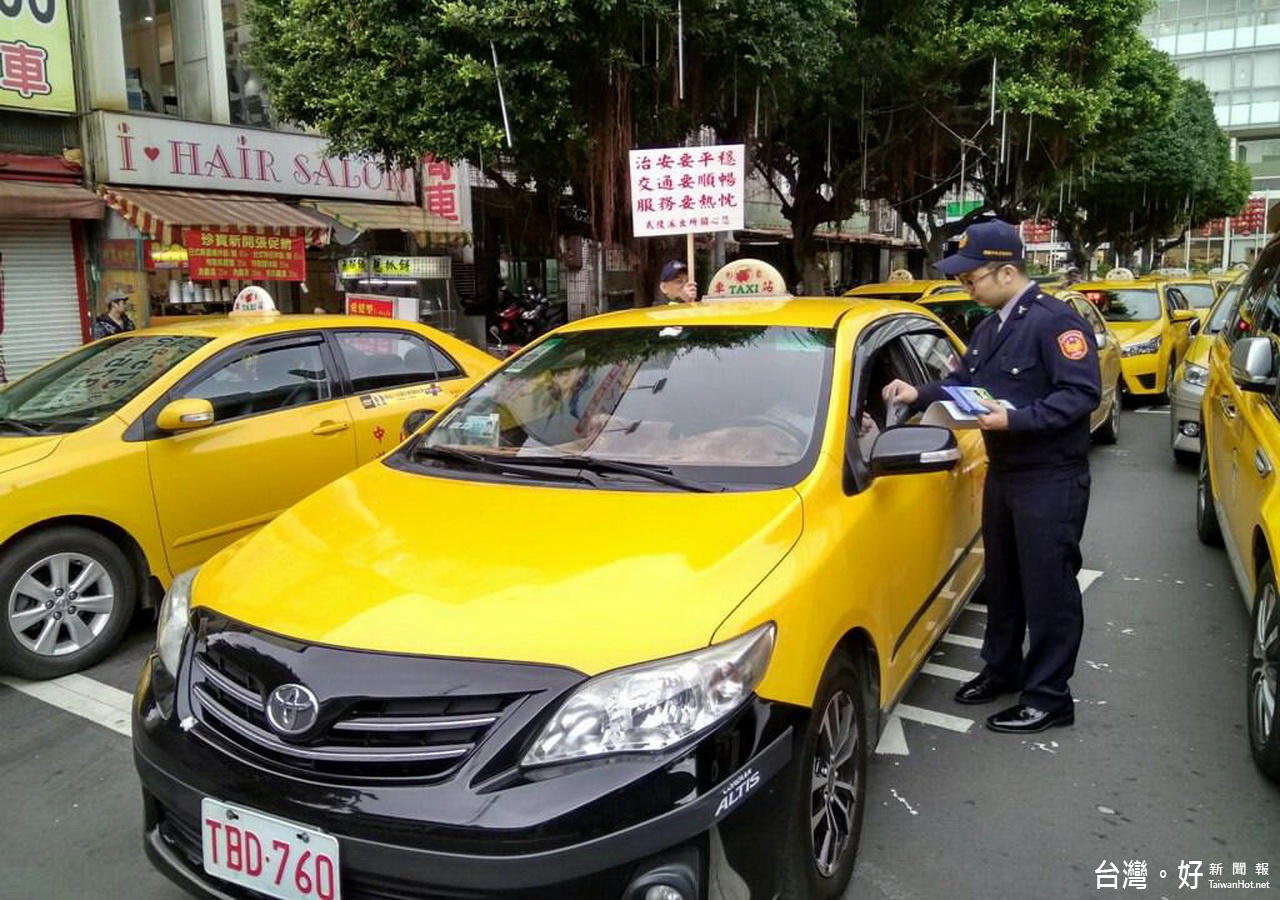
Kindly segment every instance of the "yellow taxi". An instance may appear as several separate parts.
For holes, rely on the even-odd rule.
[[[1084,296],[1101,314],[1121,345],[1123,382],[1124,393],[1132,397],[1165,395],[1190,342],[1190,324],[1199,318],[1183,294],[1163,281],[1130,279],[1081,282],[1072,288]]]
[[[865,284],[846,291],[843,296],[850,297],[888,299],[913,302],[942,295],[959,294],[967,296],[967,292],[959,282],[951,280],[914,280],[909,277],[883,282]]]
[[[1217,336],[1235,317],[1241,293],[1241,283],[1232,283],[1210,309],[1202,324],[1192,323],[1192,339],[1182,363],[1177,369],[1172,386],[1169,391],[1170,407],[1170,441],[1175,460],[1184,465],[1195,465],[1201,450],[1201,408],[1208,377],[1208,361],[1211,347]]]
[[[1090,428],[1096,442],[1108,444],[1118,442],[1123,386],[1120,342],[1095,307],[1081,294],[1073,290],[1043,285],[1041,289],[1069,304],[1091,327],[1098,350],[1103,391],[1102,400],[1091,415]],[[977,324],[994,310],[977,303],[966,294],[944,294],[916,301],[922,306],[938,316],[963,343],[968,343]]]
[[[1246,676],[1246,716],[1248,741],[1255,763],[1266,776],[1280,782],[1280,588],[1277,584],[1276,554],[1280,552],[1280,490],[1274,470],[1280,458],[1280,357],[1280,238],[1263,249],[1250,273],[1242,281],[1238,310],[1209,348],[1208,377],[1202,407],[1203,427],[1195,522],[1202,542],[1224,545],[1251,619]]]
[[[1214,279],[1204,277],[1202,278],[1170,278],[1165,280],[1166,286],[1181,293],[1188,303],[1203,323],[1214,303],[1220,295],[1222,290]]]
[[[89,344],[14,382],[0,392],[0,508],[0,669],[33,679],[77,671],[106,655],[122,635],[137,604],[153,603],[175,574],[198,564],[326,483],[396,447],[408,411],[440,408],[497,365],[496,360],[445,333],[413,323],[362,317],[242,315],[133,331]]]
[[[287,865],[354,894],[391,884],[399,896],[706,898],[710,885],[749,885],[750,896],[839,897],[852,876],[866,795],[867,762],[882,724],[981,580],[981,494],[987,464],[980,433],[906,422],[880,398],[894,377],[921,384],[958,366],[960,348],[935,316],[915,304],[765,296],[782,278],[762,263],[740,259],[720,280],[744,294],[687,305],[623,311],[567,324],[527,347],[392,454],[331,484],[171,586],[136,696],[132,734],[145,803],[145,846],[152,861],[173,880],[214,894],[234,885],[271,897],[295,896],[248,850],[231,866],[230,847],[277,848]]]

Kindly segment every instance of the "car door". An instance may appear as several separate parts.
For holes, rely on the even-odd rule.
[[[377,458],[397,446],[401,439],[401,429],[407,414],[418,409],[437,411],[450,403],[472,384],[460,364],[442,349],[421,335],[406,330],[366,328],[332,331],[330,337],[346,375],[347,410],[355,426],[357,452],[361,463]]]
[[[1179,364],[1185,356],[1191,339],[1190,330],[1191,322],[1196,320],[1192,306],[1183,293],[1175,287],[1169,286],[1164,289],[1165,307],[1168,323],[1166,327],[1170,329],[1173,366]],[[1194,314],[1178,321],[1177,317],[1180,312]],[[1166,360],[1165,368],[1170,367]]]
[[[1095,307],[1082,297],[1074,296],[1068,301],[1076,311],[1090,325],[1098,351],[1103,395],[1102,400],[1091,416],[1091,430],[1099,426],[1109,415],[1111,404],[1118,401],[1116,394],[1121,376],[1121,358],[1118,340],[1114,338],[1102,317]]]
[[[267,522],[301,498],[356,467],[355,439],[346,404],[338,395],[331,356],[320,333],[243,343],[220,354],[182,380],[148,415],[156,414],[165,401],[188,398],[205,398],[215,408],[213,425],[176,435],[156,431],[153,417],[148,432],[148,457],[156,505],[171,570],[176,573],[203,562],[216,551]]]
[[[866,466],[879,433],[901,421],[881,398],[881,389],[896,377],[918,385],[928,380],[910,341],[918,342],[931,360],[938,357],[936,341],[944,341],[947,358],[960,358],[941,331],[911,334],[911,323],[928,321],[904,316],[887,319],[879,328],[868,329],[855,348],[850,423],[859,423],[846,438],[855,444],[853,455],[863,464],[855,467],[854,492],[849,498],[848,555],[860,562],[855,571],[875,573],[858,586],[881,614],[887,632],[882,637],[886,675],[885,696],[893,696],[916,669],[961,599],[961,583],[974,577],[981,562],[974,551],[979,532],[981,474],[986,462],[977,433],[958,435],[965,459],[951,472],[870,478]]]

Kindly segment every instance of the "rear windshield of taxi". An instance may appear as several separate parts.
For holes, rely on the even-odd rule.
[[[739,489],[792,485],[809,472],[819,450],[826,412],[834,349],[834,329],[778,326],[679,325],[585,331],[553,336],[509,361],[401,453],[401,462],[483,478],[508,465],[536,477],[539,463],[562,470],[576,460],[604,471],[609,463],[651,467],[662,474]],[[622,470],[585,480],[619,489],[656,486]],[[656,487],[680,488],[673,482]]]
[[[1085,297],[1096,306],[1106,320],[1111,322],[1152,321],[1162,318],[1159,294],[1155,288],[1128,288],[1124,289],[1100,290],[1084,290]]]

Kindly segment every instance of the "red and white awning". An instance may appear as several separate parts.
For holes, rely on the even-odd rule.
[[[318,216],[268,197],[106,187],[100,189],[105,203],[145,234],[167,245],[181,242],[181,229],[198,228],[217,231],[304,238],[309,246],[324,246],[329,242],[331,227]]]

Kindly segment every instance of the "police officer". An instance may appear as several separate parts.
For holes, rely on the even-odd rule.
[[[1079,548],[1089,501],[1089,418],[1101,398],[1099,362],[1091,328],[1067,303],[1042,293],[1025,272],[1023,245],[1015,227],[992,218],[969,227],[959,239],[957,251],[937,264],[937,269],[960,280],[976,302],[997,311],[977,325],[960,367],[945,379],[916,388],[898,379],[884,388],[884,398],[919,408],[945,397],[942,384],[980,386],[1014,408],[984,400],[990,412],[979,416],[989,462],[984,492],[982,529],[985,549],[985,586],[988,615],[982,654],[985,664],[981,673],[958,690],[954,698],[962,704],[981,704],[1020,690],[1019,703],[987,718],[987,727],[999,732],[1030,733],[1074,723],[1074,704],[1067,682],[1074,672],[1083,626],[1081,595],[1076,578],[1082,562]],[[1024,656],[1023,644],[1029,630],[1029,647]]]

